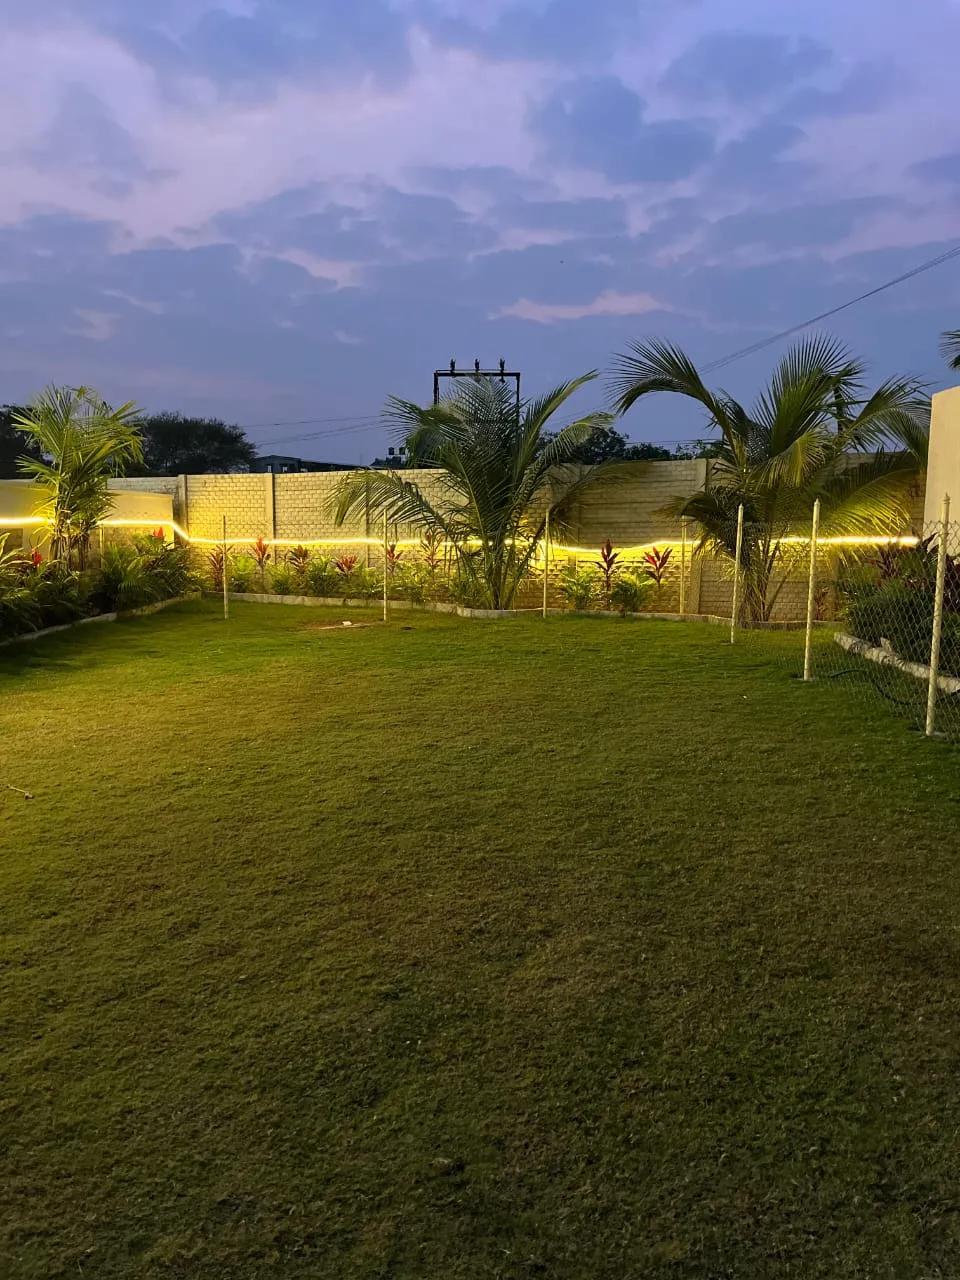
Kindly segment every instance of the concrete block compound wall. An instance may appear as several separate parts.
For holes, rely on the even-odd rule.
[[[370,564],[379,564],[382,525],[363,513],[341,527],[334,520],[338,489],[348,472],[320,473],[195,475],[176,477],[124,479],[116,482],[116,488],[161,491],[171,496],[175,520],[194,538],[220,539],[225,514],[228,540],[236,549],[262,538],[295,541],[329,540],[327,554],[358,553]],[[606,538],[620,548],[660,542],[678,542],[682,533],[679,521],[668,513],[668,507],[707,484],[710,464],[707,460],[642,462],[628,479],[587,491],[571,513],[561,541],[584,550],[580,555],[567,557],[567,563],[591,563]],[[730,610],[732,587],[729,561],[708,556],[695,563],[692,558],[688,572],[687,610],[723,615]],[[800,617],[806,604],[803,571],[792,572],[780,595],[774,617]],[[441,482],[437,471],[411,470],[404,475],[421,486],[429,498],[436,498]],[[956,390],[957,400],[945,402],[944,433],[960,439],[960,389]],[[663,592],[659,608],[676,608],[679,547],[673,551],[674,576]],[[420,537],[418,528],[390,526],[390,540]],[[369,546],[350,542],[359,537],[373,540]],[[691,551],[698,531],[690,529]],[[919,488],[916,517],[921,517]],[[958,480],[957,504],[960,509],[960,484]]]
[[[173,515],[173,503],[172,494],[165,481],[158,484],[156,477],[140,481],[121,481],[110,485],[113,503],[109,518],[140,525],[146,530],[169,524]],[[43,542],[40,529],[28,522],[36,514],[44,500],[43,492],[25,480],[0,480],[0,536],[6,535],[14,546],[29,547]],[[112,529],[105,531],[110,536],[120,536],[119,531]],[[176,486],[176,478],[168,478],[171,485]],[[20,517],[25,521],[19,525]]]
[[[335,520],[338,491],[347,473],[340,473],[225,474],[119,480],[117,486],[141,489],[149,485],[172,494],[174,517],[191,538],[220,539],[225,515],[228,541],[239,548],[260,538],[290,541],[329,540],[329,554],[351,551],[362,555],[369,563],[378,564],[382,524],[364,512],[340,527]],[[680,524],[662,509],[704,485],[708,463],[699,461],[641,463],[629,479],[586,493],[573,510],[561,541],[584,549],[599,548],[608,537],[619,547],[680,539]],[[435,470],[412,470],[406,474],[434,501],[443,483]],[[390,540],[418,539],[418,528],[390,525]],[[690,610],[696,610],[699,570],[691,576]],[[676,605],[676,583],[664,590],[663,608]],[[370,538],[374,545],[359,548],[351,539]],[[593,553],[579,559],[588,563]]]

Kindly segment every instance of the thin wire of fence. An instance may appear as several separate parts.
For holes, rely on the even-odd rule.
[[[744,527],[739,605],[735,617],[731,610],[731,632],[740,648],[782,663],[791,676],[807,682],[831,683],[888,708],[920,733],[960,741],[960,522],[950,520],[948,506],[941,518],[896,535],[823,536],[818,509],[811,511],[809,529],[790,533],[771,543],[768,529],[748,524]],[[731,556],[729,572],[733,577],[735,566]]]
[[[811,679],[836,682],[883,701],[920,733],[960,740],[960,525],[947,518],[925,524],[899,539],[852,552],[818,557],[817,595],[829,602],[830,622],[814,639],[808,656]]]

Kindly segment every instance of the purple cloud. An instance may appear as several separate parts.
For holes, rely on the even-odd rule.
[[[531,121],[542,137],[548,155],[559,162],[599,171],[614,182],[664,182],[687,177],[711,157],[715,146],[712,131],[699,121],[676,119],[646,121],[646,103],[614,75],[581,79],[562,84],[532,110]]]
[[[10,0],[0,58],[0,81],[7,89],[0,134],[6,180],[0,193],[0,399],[19,400],[49,380],[95,382],[107,396],[255,421],[376,412],[386,394],[429,395],[431,367],[453,355],[515,361],[531,390],[606,359],[629,338],[654,331],[709,359],[817,312],[929,257],[952,236],[960,177],[960,136],[949,112],[960,9],[918,0],[906,25],[891,3],[718,0],[711,13],[720,30],[701,34],[704,6],[631,0],[489,0],[375,0],[353,7],[332,1],[48,0],[41,6]],[[936,350],[937,330],[958,325],[960,278],[946,267],[839,318],[838,330],[883,372],[948,378]],[[371,456],[383,442],[375,433],[301,447],[350,458]],[[730,367],[731,386],[760,376],[767,359]],[[687,434],[661,405],[648,432]]]
[[[786,36],[746,31],[717,31],[703,36],[671,64],[663,79],[664,85],[677,94],[692,99],[723,97],[735,102],[752,102],[771,96],[827,67],[832,59],[831,51],[818,41],[807,37]]]
[[[960,185],[960,150],[949,154],[937,156],[917,163],[912,166],[912,171],[917,177],[937,183],[942,183]]]

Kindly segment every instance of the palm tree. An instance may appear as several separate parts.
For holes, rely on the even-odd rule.
[[[138,412],[132,401],[112,410],[93,389],[82,387],[74,389],[50,386],[37,396],[27,409],[15,412],[12,422],[41,456],[37,458],[26,456],[19,460],[19,470],[46,493],[39,512],[50,529],[51,555],[84,568],[91,532],[112,507],[107,481],[142,459],[142,445],[136,419]]]
[[[589,486],[623,473],[623,464],[578,465],[574,460],[580,447],[609,426],[610,414],[592,413],[548,435],[546,425],[576,391],[598,375],[595,371],[560,385],[543,397],[518,405],[510,387],[491,379],[465,381],[453,396],[428,409],[394,397],[388,403],[388,416],[399,429],[407,449],[408,465],[437,469],[437,497],[429,499],[419,484],[400,473],[368,469],[342,482],[336,516],[338,524],[365,508],[396,523],[416,523],[429,535],[453,545],[460,576],[473,600],[491,609],[510,608],[544,533],[548,509],[552,533],[563,530],[565,509]]]
[[[656,392],[674,392],[701,403],[720,435],[705,488],[672,504],[672,514],[694,518],[701,527],[701,548],[722,555],[734,556],[738,508],[743,503],[745,532],[742,554],[746,609],[755,621],[769,621],[781,584],[774,586],[775,570],[783,559],[782,537],[807,530],[814,500],[821,499],[822,527],[826,536],[899,533],[909,519],[908,494],[926,460],[929,403],[918,383],[909,378],[889,379],[868,394],[864,382],[865,367],[829,337],[813,336],[793,346],[777,367],[770,384],[749,411],[725,392],[708,390],[690,359],[679,348],[661,341],[634,344],[617,362],[614,378],[615,407],[623,415],[643,396]]]
[[[960,370],[960,330],[944,332],[941,337],[940,350],[952,369]]]

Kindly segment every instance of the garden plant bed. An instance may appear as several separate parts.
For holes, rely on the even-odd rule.
[[[0,792],[1,1276],[14,1280],[87,1275],[98,1280],[494,1280],[826,1280],[952,1277],[960,1251],[956,1189],[960,1034],[956,753],[916,736],[844,687],[788,680],[780,657],[797,639],[767,632],[737,647],[715,626],[621,626],[614,617],[516,617],[503,624],[397,609],[383,626],[375,606],[318,641],[313,631],[343,611],[238,604],[225,623],[218,601],[201,599],[113,628],[79,627],[0,657],[0,782],[32,793]]]

